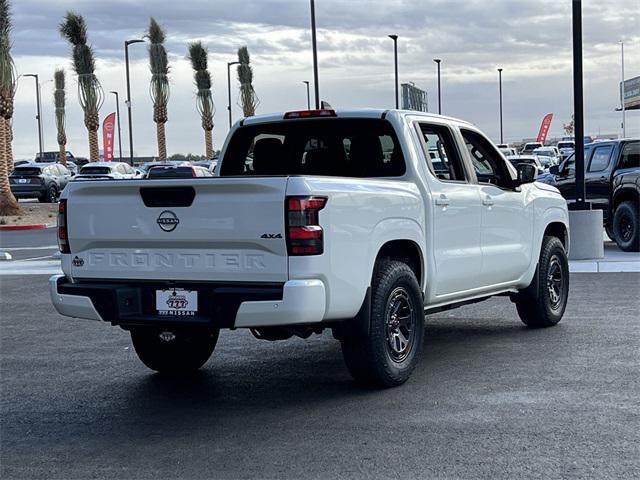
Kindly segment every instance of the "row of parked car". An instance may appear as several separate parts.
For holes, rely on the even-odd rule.
[[[639,209],[640,187],[640,140],[634,139],[615,140],[594,142],[584,145],[584,156],[586,196],[592,207],[603,211],[604,226],[608,235],[624,251],[640,251],[640,220]],[[523,163],[535,164],[538,171],[537,181],[555,186],[571,206],[576,199],[576,187],[574,142],[559,142],[557,147],[540,147],[533,144],[526,144],[524,150],[531,151],[530,155],[512,153],[515,150],[507,146],[501,146],[501,150],[514,166]]]
[[[44,160],[53,160],[48,162],[37,157],[34,162],[24,161],[17,162],[9,178],[11,189],[17,199],[35,198],[44,203],[56,203],[61,192],[70,181],[140,179],[212,177],[217,164],[216,160],[210,161],[187,162],[183,161],[148,162],[135,167],[123,162],[89,162],[80,167],[72,160],[73,156],[67,155],[66,165],[55,162],[56,156],[49,158],[45,156]]]

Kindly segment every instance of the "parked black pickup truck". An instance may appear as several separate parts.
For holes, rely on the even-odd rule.
[[[604,224],[608,234],[623,251],[640,251],[640,228],[639,209],[640,187],[640,139],[625,139],[592,143],[585,146],[585,177],[587,200],[596,208],[603,210]],[[569,204],[575,201],[575,156],[572,155],[559,165],[550,167],[549,174],[538,177],[538,181],[556,186]]]

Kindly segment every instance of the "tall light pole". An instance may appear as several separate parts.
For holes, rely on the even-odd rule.
[[[499,79],[499,110],[500,132],[500,143],[502,144],[504,143],[503,134],[503,108],[502,85],[502,73],[503,69],[498,67]]]
[[[572,0],[572,25],[573,47],[573,76],[574,98],[575,145],[575,174],[576,196],[575,210],[590,210],[590,206],[586,200],[585,174],[584,157],[584,115],[583,92],[583,71],[582,36],[582,5],[581,0]]]
[[[310,109],[310,82],[308,81],[303,81],[304,84],[306,84],[307,100],[307,105],[309,111]]]
[[[115,95],[116,103],[116,111],[117,121],[118,131],[119,153],[119,157],[121,163],[122,161],[122,152],[121,131],[120,119],[119,100],[119,95],[117,91],[112,91],[109,93],[111,93]]]
[[[626,138],[626,127],[625,96],[625,90],[624,86],[625,80],[625,73],[624,50],[624,43],[621,39],[620,43],[621,47],[621,74],[622,78],[621,83],[621,100],[622,122],[622,134],[623,138]]]
[[[23,77],[32,77],[35,79],[36,89],[36,94],[37,114],[36,118],[38,123],[39,155],[40,162],[43,160],[43,145],[42,130],[41,113],[40,96],[40,92],[39,79],[38,74],[24,74]]]
[[[229,128],[233,127],[232,126],[232,118],[231,95],[231,89],[230,68],[233,64],[234,65],[240,64],[242,62],[236,61],[232,62],[227,62],[228,92],[228,103],[227,110],[228,108]]]
[[[316,32],[315,5],[315,0],[310,0],[311,17],[312,41],[313,65],[314,81],[315,103],[315,108],[320,110],[320,103],[318,71],[317,45]]]
[[[438,114],[442,114],[441,101],[441,59],[437,58],[432,60],[437,64],[437,75],[438,95]]]
[[[399,106],[398,73],[398,58],[397,43],[398,35],[388,35],[388,37],[392,39],[394,43],[394,68],[395,90],[395,108],[399,110]]]
[[[133,145],[132,117],[130,83],[129,58],[128,49],[129,45],[137,43],[142,43],[145,41],[141,39],[132,39],[124,41],[125,51],[126,79],[126,83],[127,97],[126,104],[128,112],[128,124],[129,136],[130,158],[130,164],[133,165],[134,154]]]

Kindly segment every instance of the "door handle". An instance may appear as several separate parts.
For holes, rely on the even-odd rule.
[[[482,202],[484,206],[490,206],[494,205],[494,201],[490,195],[486,195]]]
[[[450,203],[450,201],[446,195],[442,194],[435,200],[435,204],[439,206],[448,206]]]

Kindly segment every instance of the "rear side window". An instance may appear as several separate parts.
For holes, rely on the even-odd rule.
[[[601,146],[594,148],[594,152],[588,169],[589,172],[598,172],[606,170],[608,166],[611,153],[613,149],[613,145],[608,145],[604,146]]]
[[[221,167],[220,176],[247,175],[313,175],[355,177],[376,177],[399,176],[405,174],[405,163],[397,137],[388,121],[376,119],[333,119],[287,120],[281,122],[241,127],[232,137]]]
[[[640,168],[640,142],[633,142],[625,145],[622,154],[620,162],[619,168]]]
[[[427,158],[427,164],[432,173],[439,179],[445,181],[466,181],[463,166],[450,130],[446,127],[421,123],[420,122],[419,127],[424,141],[425,155]]]

